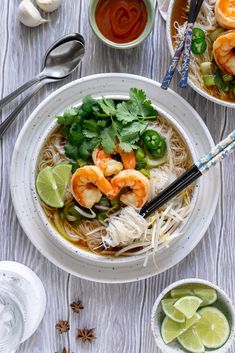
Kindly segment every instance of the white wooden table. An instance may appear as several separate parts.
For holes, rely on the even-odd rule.
[[[0,143],[0,260],[16,260],[31,267],[41,278],[46,288],[48,304],[44,320],[35,335],[19,348],[18,353],[61,353],[64,346],[68,347],[68,353],[90,352],[97,353],[150,353],[161,352],[156,348],[150,329],[150,314],[152,306],[158,294],[166,286],[176,280],[189,277],[198,277],[210,280],[222,287],[235,302],[235,239],[234,226],[235,154],[225,161],[222,168],[222,178],[221,195],[215,216],[206,235],[193,252],[178,265],[162,274],[153,278],[130,284],[116,285],[98,284],[76,278],[55,267],[40,254],[30,242],[20,227],[13,208],[9,188],[9,173],[11,156],[16,139],[24,122],[35,107],[50,93],[65,82],[43,89],[39,95],[34,98],[19,117],[17,122]],[[106,72],[127,72],[145,76],[161,82],[169,60],[169,55],[165,35],[165,23],[157,12],[154,30],[144,45],[129,51],[116,51],[105,46],[93,35],[88,22],[88,0],[65,0],[61,9],[51,15],[50,23],[35,29],[29,29],[19,24],[16,10],[19,0],[1,0],[0,11],[1,15],[0,28],[0,93],[3,97],[34,76],[41,69],[42,57],[47,47],[61,35],[76,31],[82,32],[86,40],[86,55],[79,70],[72,75],[68,81],[91,74]],[[234,111],[219,106],[207,101],[189,88],[185,90],[179,90],[176,78],[172,88],[183,96],[199,113],[206,123],[214,139],[219,141],[235,128]],[[85,345],[75,341],[75,328],[84,326],[95,327],[97,338],[92,344]],[[55,330],[55,324],[59,319],[70,320],[71,326],[69,334],[59,335]],[[81,298],[85,308],[80,315],[72,315],[68,305],[77,297]],[[6,117],[10,110],[17,104],[18,100],[3,110],[2,118]],[[229,352],[234,352],[235,345]]]

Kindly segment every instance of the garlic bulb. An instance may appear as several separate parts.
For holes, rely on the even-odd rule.
[[[30,0],[22,0],[18,8],[18,15],[20,22],[21,22],[26,26],[31,27],[35,27],[45,22],[49,22],[47,20],[42,18],[39,11],[37,9]]]
[[[61,4],[62,0],[36,0],[37,5],[43,10],[46,12],[52,12],[56,10]]]

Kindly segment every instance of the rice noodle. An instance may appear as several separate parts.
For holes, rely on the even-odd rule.
[[[132,207],[128,206],[128,207],[123,208],[118,216],[111,216],[107,219],[108,225],[106,229],[106,236],[101,238],[105,247],[110,247],[123,246],[129,244],[135,240],[140,239],[147,229],[147,221]]]

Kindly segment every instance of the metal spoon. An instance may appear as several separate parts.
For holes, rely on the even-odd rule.
[[[83,57],[85,52],[85,42],[83,37],[79,33],[74,33],[62,37],[54,43],[47,51],[44,58],[42,72],[33,79],[29,81],[7,96],[0,101],[0,110],[5,105],[31,86],[37,84],[34,90],[26,96],[13,112],[0,124],[0,138],[1,138],[20,112],[29,101],[40,89],[44,85],[51,82],[56,82],[67,77],[76,69]]]

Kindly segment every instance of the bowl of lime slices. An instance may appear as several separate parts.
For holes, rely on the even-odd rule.
[[[163,353],[181,353],[185,352],[200,353],[204,352],[223,353],[227,352],[235,336],[235,308],[226,293],[217,286],[207,281],[199,279],[187,279],[175,282],[166,288],[158,297],[152,309],[151,324],[152,331],[157,345]]]

